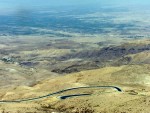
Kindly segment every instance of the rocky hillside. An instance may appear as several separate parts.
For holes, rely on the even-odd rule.
[[[87,58],[94,59],[109,60],[121,57],[125,55],[132,54],[141,53],[139,52],[148,51],[150,50],[150,44],[146,44],[142,43],[141,44],[133,43],[129,44],[131,43],[126,43],[128,44],[124,44],[120,46],[112,47],[105,47],[99,50],[95,50],[83,51],[73,54],[68,54],[59,58],[62,60],[63,60],[75,58]]]
[[[149,63],[149,57],[150,45],[150,41],[141,41],[137,42],[134,42],[123,44],[119,46],[105,47],[98,50],[97,49],[93,50],[85,50],[78,52],[70,54],[65,55],[58,58],[59,62],[53,65],[54,69],[51,71],[58,73],[67,73],[78,72],[84,70],[95,69],[103,67],[120,65],[133,64],[145,63]],[[142,57],[143,59],[143,60],[141,59]],[[60,65],[57,65],[58,64]]]
[[[0,104],[0,111],[5,113],[6,112],[20,113],[24,112],[25,113],[29,112],[42,113],[54,113],[52,112],[61,113],[111,113],[119,113],[123,112],[128,113],[142,113],[140,112],[146,113],[150,110],[149,107],[150,103],[149,101],[150,91],[149,93],[150,87],[150,64],[145,64],[143,65],[137,65],[114,67],[108,67],[94,70],[84,71],[60,77],[45,80],[38,83],[31,87],[23,86],[16,87],[7,89],[0,89],[1,91],[0,96],[1,100],[12,100],[24,98],[32,98],[44,95],[64,89],[73,87],[90,86],[116,86],[121,88],[124,92],[118,92],[115,90],[110,88],[102,89],[95,88],[83,89],[79,89],[66,92],[54,95],[50,97],[32,101],[17,103],[8,103]],[[83,94],[87,93],[91,96],[86,96],[67,98],[62,100],[58,97],[66,95]]]

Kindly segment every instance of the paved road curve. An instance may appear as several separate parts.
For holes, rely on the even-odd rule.
[[[65,89],[57,92],[51,93],[47,95],[37,97],[33,98],[22,99],[18,100],[0,100],[0,103],[17,103],[21,102],[32,101],[41,99],[49,97],[54,95],[63,93],[68,91],[80,89],[84,89],[95,88],[111,88],[115,89],[119,92],[122,92],[121,88],[114,86],[89,86],[87,87],[77,87]],[[60,99],[65,99],[69,97],[78,96],[82,96],[91,95],[89,94],[77,94],[75,95],[71,95],[61,96]]]

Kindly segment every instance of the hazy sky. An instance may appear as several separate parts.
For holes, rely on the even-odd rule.
[[[119,5],[120,3],[120,5],[125,4],[145,4],[150,3],[150,0],[0,0],[0,7],[6,7],[12,5],[10,6],[25,5],[31,6],[42,5],[73,5],[88,4],[98,4],[96,3],[103,4],[112,4],[116,5],[115,4]]]
[[[108,5],[121,5],[119,6],[126,5],[141,5],[143,4],[150,5],[150,0],[0,0],[0,10],[1,12],[7,10],[14,10],[20,8],[27,8],[44,7],[58,6],[71,5],[79,6],[84,5],[99,5],[101,6],[110,4]]]

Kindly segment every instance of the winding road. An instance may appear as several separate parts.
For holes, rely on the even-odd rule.
[[[65,89],[57,92],[51,93],[46,95],[33,98],[22,99],[18,100],[0,100],[0,103],[15,103],[24,102],[37,100],[49,97],[54,95],[63,93],[68,91],[80,89],[84,89],[95,88],[111,88],[115,89],[119,92],[122,92],[121,88],[114,86],[89,86],[87,87],[77,87]],[[71,97],[79,96],[83,96],[92,95],[90,94],[76,94],[74,95],[70,95],[62,96],[58,97],[61,99],[65,99]]]

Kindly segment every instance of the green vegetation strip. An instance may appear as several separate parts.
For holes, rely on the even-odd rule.
[[[65,89],[57,92],[51,93],[47,95],[37,97],[33,98],[22,99],[18,100],[1,100],[0,103],[15,103],[24,102],[37,100],[45,98],[58,94],[73,90],[79,89],[83,89],[96,88],[111,88],[115,89],[119,92],[122,92],[121,88],[114,86],[90,86],[88,87],[78,87]],[[63,96],[59,99],[65,99],[65,97],[78,96],[82,96],[89,95],[91,94],[82,94],[78,95],[69,95]]]

